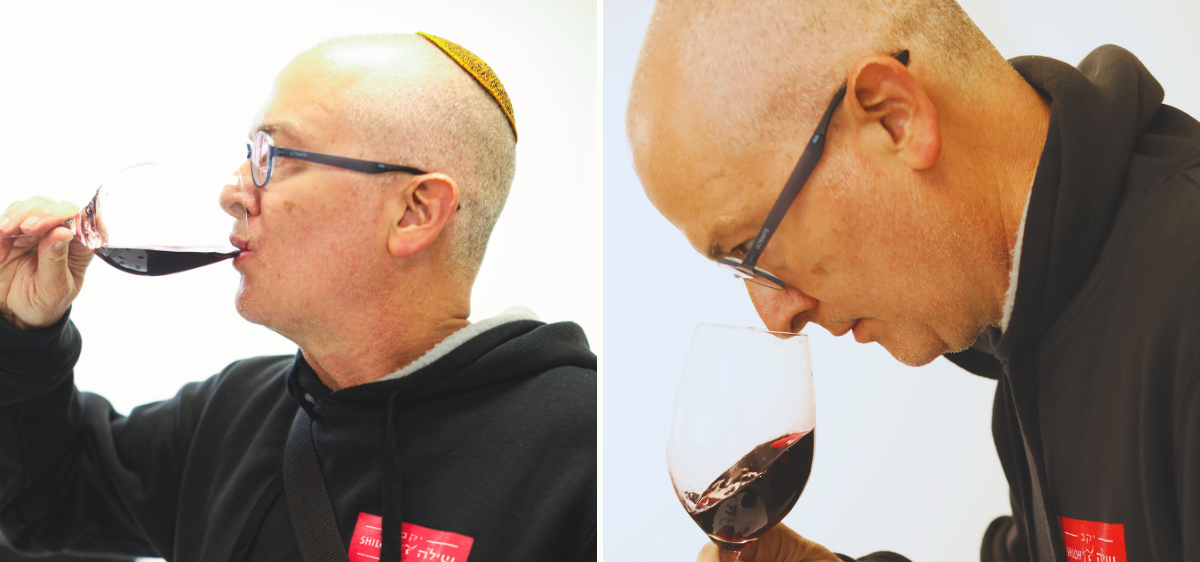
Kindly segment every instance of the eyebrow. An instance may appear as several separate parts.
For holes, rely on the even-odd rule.
[[[294,128],[286,123],[265,123],[260,125],[249,134],[251,139],[260,131],[265,132],[273,137],[279,135],[295,140],[299,137]]]
[[[728,254],[726,253],[720,244],[712,244],[708,249],[706,255],[709,259],[714,261]]]
[[[719,241],[724,239],[728,236],[728,232],[732,229],[730,224],[726,223],[719,223],[710,230],[709,236],[709,240],[714,240]],[[724,249],[720,242],[713,242],[708,248],[706,255],[711,261],[729,255],[730,252]]]

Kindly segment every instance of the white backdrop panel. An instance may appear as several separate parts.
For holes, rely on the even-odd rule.
[[[518,168],[510,198],[493,236],[474,292],[472,320],[482,319],[515,305],[531,307],[546,321],[573,320],[583,325],[597,353],[602,349],[597,6],[594,0],[563,2],[551,0],[425,2],[361,0],[334,3],[305,0],[284,3],[222,0],[197,4],[151,2],[25,2],[7,6],[0,22],[0,42],[6,86],[0,94],[0,162],[6,173],[0,188],[0,205],[39,194],[83,205],[102,181],[124,167],[188,149],[209,151],[226,146],[233,161],[243,156],[247,127],[264,102],[276,73],[298,53],[324,39],[347,34],[427,31],[465,45],[494,67],[513,100],[519,131]],[[121,273],[95,259],[72,315],[86,342],[76,373],[79,387],[106,395],[120,411],[173,395],[184,382],[206,378],[232,361],[247,356],[296,352],[295,344],[239,318],[232,304],[239,277],[228,262],[169,277],[141,278]]]
[[[817,326],[811,333],[818,410],[815,466],[806,491],[785,523],[837,551],[857,556],[881,549],[895,550],[919,562],[977,560],[982,533],[992,518],[1010,512],[1007,487],[991,441],[990,420],[995,383],[966,373],[942,358],[923,368],[903,367],[877,345],[858,346],[851,338],[833,338]],[[700,257],[647,202],[632,170],[624,130],[624,110],[637,53],[653,4],[648,0],[607,0],[604,5],[605,314],[609,352],[605,359],[605,551],[607,560],[693,560],[705,538],[676,501],[666,470],[664,450],[675,390],[693,327],[698,322],[761,326],[741,284]],[[1166,102],[1200,116],[1200,75],[1194,72],[1200,7],[1185,0],[1149,0],[1140,3],[1086,0],[962,0],[965,9],[1006,57],[1037,53],[1075,63],[1097,46],[1113,42],[1136,53],[1166,88]]]

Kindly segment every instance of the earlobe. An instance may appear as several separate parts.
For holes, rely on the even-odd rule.
[[[860,60],[848,78],[848,88],[854,95],[848,95],[844,103],[850,106],[868,146],[894,154],[911,170],[924,170],[933,167],[939,158],[941,145],[940,130],[936,109],[920,84],[904,64],[887,55],[871,55]]]
[[[446,174],[435,173],[418,176],[398,194],[397,210],[388,235],[388,252],[398,258],[407,258],[417,254],[432,245],[457,209],[459,202],[459,194],[456,182]]]

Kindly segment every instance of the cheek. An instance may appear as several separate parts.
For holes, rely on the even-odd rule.
[[[928,246],[911,188],[894,178],[869,170],[861,163],[842,157],[835,151],[814,188],[802,193],[793,211],[800,211],[795,219],[784,225],[789,228],[788,268],[799,280],[806,292],[825,301],[861,309],[868,303],[874,308],[903,296],[902,286]]]
[[[346,208],[345,201],[333,198],[306,197],[302,190],[317,191],[316,186],[307,186],[283,192],[266,195],[262,198],[260,218],[263,238],[279,246],[298,244],[308,245],[312,243],[330,242],[339,235],[360,227],[362,210]]]
[[[821,292],[833,283],[844,283],[848,275],[856,275],[872,254],[868,237],[870,221],[864,220],[863,210],[857,207],[860,203],[854,198],[826,190],[815,189],[799,197],[789,217],[780,227],[777,237],[780,242],[777,248],[779,268],[798,281],[810,294]],[[769,244],[776,244],[774,237]]]

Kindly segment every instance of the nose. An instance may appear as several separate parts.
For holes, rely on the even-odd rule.
[[[248,159],[237,170],[235,174],[236,181],[232,181],[223,187],[220,198],[220,204],[226,213],[237,219],[243,219],[249,216],[256,216],[259,212],[258,190],[251,179],[249,169],[250,163]]]
[[[766,287],[746,280],[747,291],[760,317],[769,330],[785,332],[800,332],[810,319],[809,314],[816,308],[818,301],[795,288],[790,286],[782,290]]]

